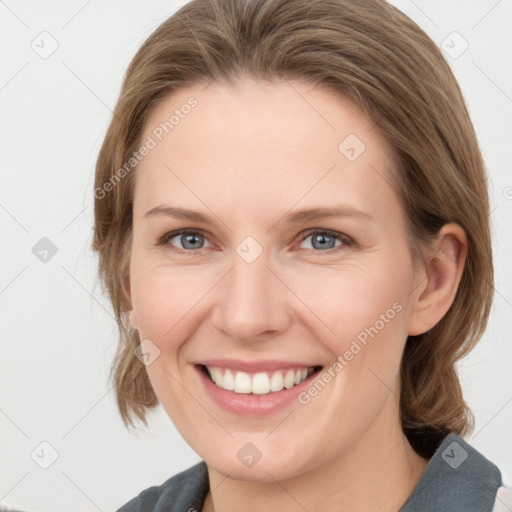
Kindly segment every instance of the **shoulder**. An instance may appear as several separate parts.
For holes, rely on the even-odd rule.
[[[452,431],[442,441],[431,458],[425,471],[413,492],[400,512],[409,512],[439,510],[450,510],[450,512],[490,512],[497,498],[498,489],[503,485],[500,469],[461,437]]]
[[[150,487],[142,491],[135,497],[120,508],[116,512],[171,512],[175,511],[186,512],[195,510],[197,512],[201,510],[205,499],[209,489],[209,483],[206,462],[202,461],[197,464],[173,476],[160,485]]]

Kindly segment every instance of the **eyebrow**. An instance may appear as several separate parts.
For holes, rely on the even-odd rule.
[[[375,220],[370,214],[349,206],[344,205],[337,207],[320,207],[308,209],[304,209],[285,215],[283,219],[283,223],[295,224],[308,221],[332,217],[350,217],[359,218],[371,221]],[[145,217],[151,217],[159,215],[169,216],[175,218],[193,221],[207,225],[213,225],[213,221],[206,215],[197,211],[182,208],[160,205],[146,212]]]

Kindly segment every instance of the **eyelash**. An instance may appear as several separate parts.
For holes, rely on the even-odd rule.
[[[312,249],[305,249],[320,254],[331,254],[336,253],[348,246],[349,247],[354,246],[355,244],[352,239],[343,233],[331,230],[314,228],[307,231],[298,241],[302,243],[305,239],[314,234],[319,234],[326,235],[342,242],[342,245],[324,251]],[[159,239],[158,244],[160,246],[167,245],[168,249],[176,253],[181,254],[198,255],[203,248],[195,250],[181,250],[167,243],[171,239],[177,236],[190,234],[193,235],[198,234],[207,239],[209,238],[200,230],[184,229],[179,229],[165,234]]]

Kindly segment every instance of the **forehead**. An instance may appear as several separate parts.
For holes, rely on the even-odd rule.
[[[235,85],[215,81],[208,86],[198,84],[181,89],[164,98],[152,112],[145,126],[143,141],[151,139],[155,146],[140,163],[137,169],[136,201],[147,206],[178,201],[192,201],[196,206],[220,203],[242,211],[256,205],[275,211],[277,204],[287,211],[300,201],[300,207],[331,201],[357,204],[375,214],[396,198],[391,183],[392,150],[370,121],[352,100],[329,88],[302,81],[265,82],[246,80]]]

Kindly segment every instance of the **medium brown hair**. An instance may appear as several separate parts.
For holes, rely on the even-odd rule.
[[[99,275],[112,303],[120,331],[120,340],[110,376],[115,386],[118,407],[125,425],[134,427],[135,416],[147,426],[145,410],[159,404],[144,367],[133,353],[140,342],[137,331],[128,328],[124,313],[130,309],[128,275],[132,227],[132,213],[135,169],[121,179],[116,174],[139,147],[146,120],[158,103],[174,91],[197,83],[207,84],[218,78],[234,82],[245,75],[260,80],[306,80],[314,84],[325,85],[355,101],[389,143],[396,158],[393,178],[408,221],[410,249],[417,262],[424,259],[422,249],[446,222],[455,222],[465,230],[469,247],[463,273],[453,304],[440,322],[424,334],[408,337],[401,364],[400,414],[403,429],[418,453],[428,456],[449,430],[465,436],[474,430],[474,417],[464,401],[455,363],[470,352],[485,331],[493,296],[493,272],[486,171],[473,127],[459,85],[437,46],[421,28],[398,9],[381,0],[192,0],[159,26],[142,45],[128,67],[116,107],[97,160],[95,183],[95,213],[93,249],[99,253]],[[105,194],[106,182],[114,184]]]

